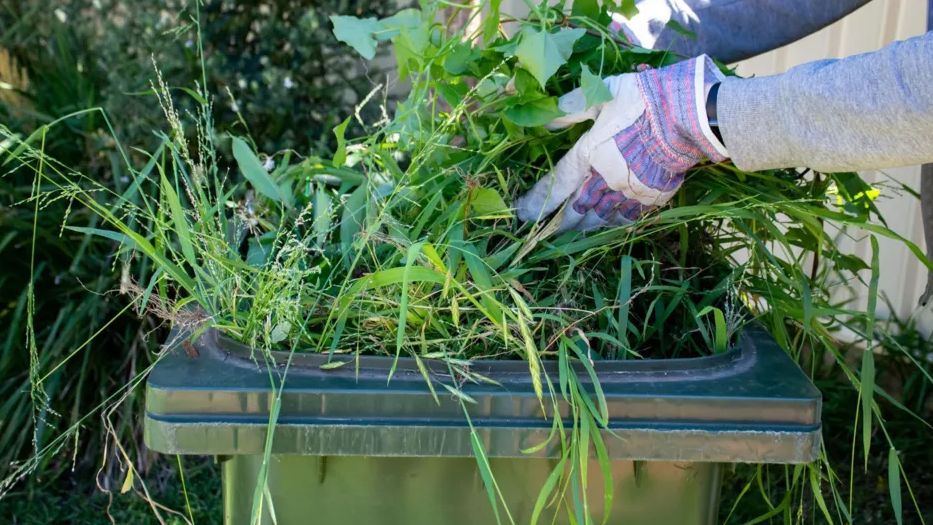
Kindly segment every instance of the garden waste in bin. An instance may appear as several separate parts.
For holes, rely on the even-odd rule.
[[[439,392],[440,404],[436,403],[413,359],[401,358],[390,381],[391,357],[363,357],[337,369],[321,370],[327,355],[295,353],[286,377],[268,470],[268,501],[263,506],[263,523],[292,524],[487,524],[496,522],[473,452],[469,426],[460,401]],[[597,361],[595,367],[609,408],[610,424],[603,434],[612,465],[614,495],[609,523],[632,525],[708,525],[716,522],[722,471],[726,463],[806,463],[817,458],[820,439],[820,392],[759,325],[750,325],[730,352],[708,357],[662,360]],[[251,360],[249,349],[210,330],[194,342],[194,351],[171,348],[149,375],[146,397],[145,441],[152,450],[170,454],[214,455],[222,460],[224,520],[228,524],[250,524],[254,487],[261,467],[273,394],[268,371]],[[544,441],[552,429],[534,392],[527,364],[521,361],[477,361],[470,368],[500,383],[465,385],[462,390],[477,402],[469,405],[470,419],[484,446],[495,478],[515,523],[528,523],[539,491],[558,460],[559,445],[529,454],[521,452]],[[603,494],[601,472],[594,458],[589,469],[589,511],[601,521]],[[551,505],[539,522],[552,523],[551,513],[564,510]],[[444,364],[431,362],[432,374],[448,374]],[[557,523],[568,523],[564,512]]]

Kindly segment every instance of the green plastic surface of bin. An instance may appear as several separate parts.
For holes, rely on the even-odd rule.
[[[327,356],[295,353],[282,390],[280,411],[274,434],[268,484],[272,503],[263,507],[269,524],[273,508],[277,523],[496,523],[473,456],[469,427],[459,400],[441,394],[437,404],[413,360],[400,359],[391,381],[387,381],[392,358],[365,357],[333,370],[320,369]],[[614,499],[609,524],[715,524],[722,463],[804,463],[816,459],[820,442],[820,392],[762,328],[754,324],[745,330],[735,348],[727,353],[703,358],[660,360],[599,361],[594,364],[609,408],[610,424],[603,436],[613,464]],[[224,510],[226,523],[249,523],[254,485],[265,443],[273,395],[269,370],[253,361],[249,349],[210,330],[193,343],[195,353],[172,346],[148,377],[144,439],[150,448],[163,453],[213,455],[224,457]],[[526,363],[518,361],[476,362],[471,368],[501,384],[464,385],[464,392],[477,401],[468,410],[516,523],[528,522],[537,493],[559,456],[559,445],[528,454],[521,452],[546,440],[551,428],[535,395]],[[600,472],[593,462],[590,488],[594,518],[601,515],[603,490]],[[445,364],[427,362],[432,374],[442,381],[451,381]],[[276,361],[283,367],[288,354],[277,354]],[[544,365],[556,377],[556,362]],[[182,338],[174,333],[169,340],[179,344]]]

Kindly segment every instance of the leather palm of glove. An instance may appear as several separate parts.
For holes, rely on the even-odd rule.
[[[725,149],[712,132],[706,117],[705,98],[709,86],[722,80],[723,76],[708,57],[703,56],[662,68],[605,78],[604,82],[614,99],[587,109],[583,90],[579,88],[559,98],[559,108],[566,114],[547,125],[551,129],[559,129],[587,120],[595,120],[593,125],[555,166],[554,170],[536,183],[531,190],[516,201],[518,217],[523,221],[540,221],[569,199],[558,231],[573,229],[585,231],[631,223],[645,213],[667,203],[681,186],[685,172],[706,158],[717,163],[728,157]]]

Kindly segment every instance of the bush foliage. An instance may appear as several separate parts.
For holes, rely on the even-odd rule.
[[[380,15],[392,5],[368,0],[317,1],[273,0],[261,2],[209,1],[202,4],[200,18],[207,66],[201,74],[195,1],[73,0],[51,3],[41,0],[30,0],[0,5],[0,83],[0,122],[22,138],[58,118],[92,107],[104,108],[65,119],[49,128],[42,140],[49,154],[119,194],[128,186],[122,154],[139,161],[139,152],[159,143],[153,132],[164,125],[163,111],[151,88],[158,68],[182,113],[199,107],[192,82],[196,79],[216,95],[213,106],[216,132],[250,133],[266,151],[293,150],[301,154],[330,147],[331,129],[372,87],[353,51],[338,45],[329,28],[328,16],[337,12]],[[46,443],[46,438],[81,421],[81,437],[40,468],[52,474],[72,466],[95,468],[100,462],[100,442],[106,426],[130,443],[137,439],[138,394],[105,425],[94,409],[115,392],[132,385],[132,379],[149,364],[160,335],[147,337],[156,325],[141,320],[114,296],[120,285],[120,262],[111,243],[61,229],[64,216],[72,223],[93,226],[99,221],[84,208],[61,200],[42,202],[38,209],[29,199],[35,192],[32,173],[10,172],[0,179],[0,255],[6,258],[0,270],[0,391],[4,416],[0,423],[0,462],[7,465]],[[31,371],[26,346],[27,312],[33,308],[39,366]],[[44,392],[30,391],[29,379],[43,379]],[[34,413],[29,403],[37,397],[47,409]],[[34,305],[26,298],[31,277],[35,281]],[[120,473],[104,470],[104,485],[114,484],[107,479]],[[237,112],[249,115],[249,130]],[[121,153],[114,135],[127,147]],[[36,432],[27,432],[35,420]]]

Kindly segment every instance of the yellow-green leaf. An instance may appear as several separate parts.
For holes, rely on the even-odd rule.
[[[473,190],[470,203],[473,214],[478,218],[508,218],[512,216],[507,205],[499,193],[495,189],[479,187]]]
[[[129,492],[132,488],[134,483],[134,470],[132,466],[129,466],[127,470],[125,478],[120,491],[121,494],[125,494]]]

